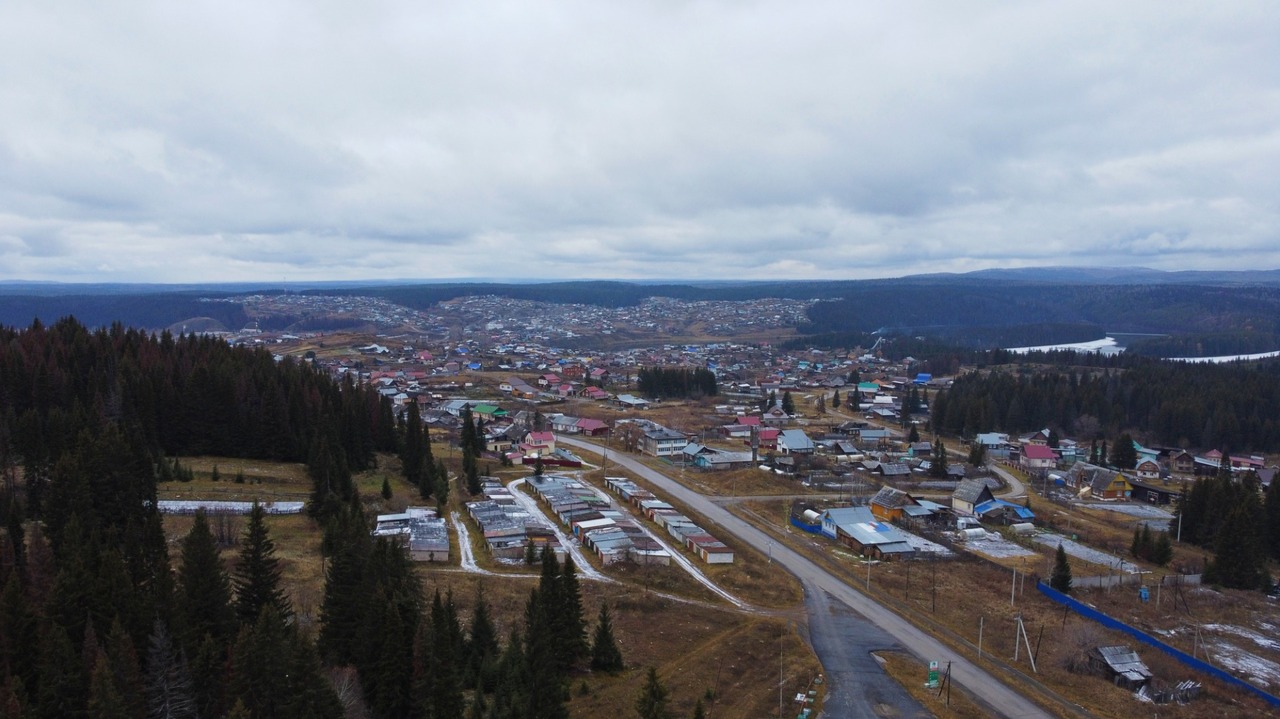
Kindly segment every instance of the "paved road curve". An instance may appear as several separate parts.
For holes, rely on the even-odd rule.
[[[825,569],[786,546],[773,541],[771,537],[702,495],[625,455],[611,454],[610,459],[641,477],[704,516],[714,525],[720,526],[761,552],[770,551],[773,560],[781,563],[807,587],[824,591],[861,615],[919,657],[952,662],[952,679],[1000,715],[1014,719],[1047,718],[1051,716],[1033,702],[1004,684],[987,672],[951,650],[938,640],[912,625],[900,616],[855,590]],[[573,437],[557,436],[557,442],[600,454],[598,446]]]

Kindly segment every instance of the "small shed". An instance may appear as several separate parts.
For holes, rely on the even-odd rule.
[[[1089,662],[1091,669],[1112,679],[1115,684],[1131,691],[1141,688],[1152,678],[1153,674],[1136,653],[1126,645],[1096,647],[1089,652]]]

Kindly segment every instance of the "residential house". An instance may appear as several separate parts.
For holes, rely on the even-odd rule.
[[[815,446],[812,440],[803,430],[795,429],[783,430],[777,441],[778,449],[785,454],[813,454],[815,450]]]
[[[1045,445],[1030,443],[1023,445],[1019,462],[1020,466],[1026,471],[1031,472],[1047,471],[1055,468],[1058,460],[1058,455],[1053,449]]]
[[[1160,478],[1160,466],[1156,460],[1147,458],[1138,462],[1134,469],[1137,479],[1147,481],[1158,481]]]
[[[1068,482],[1084,495],[1086,488],[1091,496],[1098,499],[1124,499],[1130,497],[1133,488],[1128,477],[1122,472],[1078,461],[1068,472]]]
[[[979,517],[981,521],[1008,525],[1033,522],[1035,518],[1034,512],[1028,507],[997,498],[977,505],[974,509],[974,514]]]
[[[1195,471],[1195,456],[1191,453],[1185,450],[1181,450],[1169,457],[1169,466],[1171,473],[1178,475],[1192,475]]]
[[[654,424],[645,430],[640,438],[640,448],[643,453],[659,457],[679,455],[688,442],[688,437],[683,433]]]
[[[867,507],[850,507],[825,510],[822,516],[822,534],[836,540],[864,556],[886,561],[913,556],[915,552],[904,533],[889,524],[878,521]]]
[[[886,486],[881,488],[870,500],[869,506],[874,516],[881,520],[889,522],[896,522],[902,518],[904,507],[918,505],[917,501],[908,494],[895,488]]]
[[[524,439],[524,444],[532,448],[544,449],[549,452],[555,448],[556,442],[554,433],[550,431],[532,431],[527,433]]]
[[[961,481],[952,495],[951,508],[957,515],[970,516],[974,515],[976,506],[995,499],[991,489],[983,479],[966,479]]]
[[[581,434],[592,437],[609,436],[611,432],[610,426],[605,422],[601,420],[590,418],[579,418],[577,425],[577,431]]]

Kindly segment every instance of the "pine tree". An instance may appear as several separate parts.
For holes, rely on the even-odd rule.
[[[1113,466],[1119,469],[1133,469],[1137,463],[1137,452],[1132,438],[1127,432],[1120,435],[1113,447],[1109,459],[1109,463]]]
[[[37,615],[32,609],[18,573],[13,571],[9,577],[0,596],[0,676],[18,676],[28,688],[36,685],[35,663],[30,658],[38,655],[40,644]]]
[[[37,716],[41,719],[61,719],[80,715],[87,703],[88,681],[82,657],[73,647],[66,630],[62,626],[54,625],[47,633],[40,649],[38,661],[39,684],[36,696],[38,711]]]
[[[557,648],[558,638],[554,609],[556,602],[558,570],[553,552],[543,548],[543,573],[539,588],[531,590],[525,612],[526,635],[524,665],[525,676],[524,695],[527,708],[525,715],[531,719],[564,719],[567,715],[566,704],[568,697],[566,668],[562,666]]]
[[[978,467],[984,466],[985,462],[986,447],[982,442],[975,440],[971,445],[968,460],[969,464]]]
[[[1070,593],[1072,586],[1072,573],[1063,544],[1059,544],[1056,555],[1055,561],[1050,580],[1050,586],[1054,589],[1062,593],[1066,594]]]
[[[661,682],[654,667],[650,667],[645,680],[635,704],[636,711],[641,719],[674,719],[669,706],[669,691]]]
[[[443,460],[438,460],[436,465],[435,478],[435,489],[434,493],[437,503],[442,507],[447,504],[449,496],[449,474]]]
[[[365,572],[372,549],[368,528],[359,505],[349,505],[332,518],[326,533],[332,535],[332,556],[326,567],[324,594],[321,607],[321,625],[319,637],[319,650],[329,662],[339,665],[355,664],[357,640],[367,603]]]
[[[1273,559],[1280,560],[1280,482],[1273,479],[1267,489],[1264,505],[1264,519],[1265,535],[1269,552]]]
[[[235,572],[236,612],[242,624],[251,624],[258,621],[264,607],[271,607],[274,615],[287,623],[292,617],[292,607],[281,585],[281,570],[275,554],[275,545],[269,534],[265,519],[266,513],[262,506],[255,501],[242,540],[242,546]]]
[[[462,683],[458,669],[459,660],[451,636],[452,630],[446,607],[437,590],[433,599],[429,626],[425,624],[416,643],[414,664],[421,669],[415,673],[415,691],[420,709],[428,717],[458,717],[463,714],[465,703],[461,689]]]
[[[948,464],[945,446],[939,438],[935,437],[933,445],[929,470],[929,477],[942,478],[947,476]]]
[[[1173,559],[1173,547],[1168,532],[1161,532],[1156,539],[1150,560],[1158,566],[1164,567]]]
[[[586,627],[579,583],[575,564],[571,555],[566,555],[559,578],[559,599],[560,605],[556,610],[560,618],[559,623],[560,636],[558,645],[562,658],[562,662],[566,669],[575,665],[588,650]]]
[[[424,439],[423,425],[417,402],[411,402],[407,410],[400,455],[403,476],[410,484],[423,490],[423,498],[429,497],[433,488],[429,483],[424,483],[424,478],[431,466],[425,464]]]
[[[88,704],[88,718],[93,719],[130,719],[130,715],[115,682],[114,670],[104,650],[99,648],[91,674]]]
[[[216,544],[203,511],[197,511],[193,525],[183,542],[181,559],[178,571],[178,605],[182,619],[181,644],[190,651],[194,650],[207,634],[220,642],[229,642],[234,632],[235,616],[231,604],[230,580],[223,566]]]
[[[482,593],[477,592],[467,643],[468,659],[468,678],[474,683],[484,680],[487,666],[498,659],[499,651],[496,630],[492,622],[487,604]]]
[[[692,719],[706,719],[705,709],[701,697],[695,703]]]
[[[1240,589],[1267,589],[1270,583],[1266,568],[1266,553],[1256,525],[1256,514],[1247,503],[1240,503],[1228,516],[1217,539],[1215,555],[1205,568],[1203,579],[1205,583]],[[1255,509],[1257,503],[1255,498],[1252,505]]]
[[[602,603],[598,620],[592,643],[591,668],[596,671],[602,671],[612,673],[621,671],[623,667],[623,658],[614,638],[610,616],[607,603]]]
[[[112,668],[114,685],[122,699],[128,717],[142,717],[145,713],[145,685],[140,664],[133,641],[118,617],[113,622],[105,644],[105,652]]]

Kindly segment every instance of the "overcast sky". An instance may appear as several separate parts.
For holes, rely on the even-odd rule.
[[[1280,269],[1280,3],[1244,2],[770,2],[587,1],[435,2],[6,0],[0,4],[0,279],[161,282],[407,278],[861,278],[1000,267],[1056,265],[1143,266],[1166,269]]]

